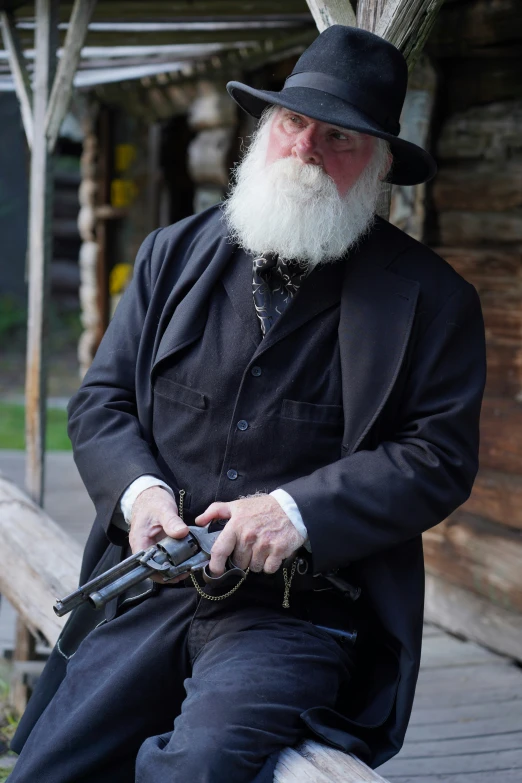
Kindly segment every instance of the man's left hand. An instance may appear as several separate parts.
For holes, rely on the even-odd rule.
[[[298,532],[275,498],[269,495],[260,495],[231,502],[214,502],[195,521],[198,526],[205,526],[215,519],[229,519],[228,523],[213,546],[209,566],[211,573],[218,576],[224,572],[227,559],[230,555],[234,564],[244,570],[248,567],[255,572],[275,573],[285,559],[294,553],[305,542],[305,538]]]

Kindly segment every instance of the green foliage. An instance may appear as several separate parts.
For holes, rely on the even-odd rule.
[[[0,448],[7,449],[25,449],[25,406],[7,403],[0,403]],[[66,431],[67,423],[67,415],[65,410],[50,408],[47,412],[47,423],[46,446],[47,450],[71,450],[71,445]]]
[[[7,345],[7,342],[12,340],[13,337],[17,337],[25,332],[27,315],[26,309],[15,296],[8,295],[0,295],[0,345]]]

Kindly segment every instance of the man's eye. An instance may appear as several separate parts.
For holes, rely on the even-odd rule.
[[[295,115],[291,115],[287,118],[294,124],[301,124],[301,118]]]
[[[334,131],[333,133],[332,131],[331,137],[337,140],[342,140],[349,141],[351,137],[343,133],[338,131]]]

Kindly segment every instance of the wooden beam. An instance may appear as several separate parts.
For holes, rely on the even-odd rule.
[[[0,535],[2,542],[0,549],[0,593],[9,600],[33,635],[43,637],[53,646],[67,618],[57,618],[52,608],[55,599],[76,590],[81,562],[81,550],[78,544],[21,490],[15,484],[0,476]]]
[[[411,70],[424,46],[444,0],[387,0],[375,30],[377,34],[394,44],[404,55]]]
[[[274,783],[304,783],[308,781],[312,783],[365,783],[388,783],[385,779],[359,759],[352,755],[321,744],[313,740],[305,740],[294,748],[284,748],[280,755],[274,774]]]
[[[35,65],[33,96],[33,142],[31,160],[29,211],[28,269],[29,274],[27,351],[26,362],[26,488],[32,499],[41,504],[43,499],[46,399],[46,371],[44,357],[44,331],[50,244],[50,219],[51,193],[50,161],[45,130],[45,117],[55,62],[58,0],[36,0]]]
[[[15,89],[20,105],[21,115],[28,146],[32,147],[33,129],[32,102],[32,89],[29,75],[18,33],[16,29],[14,18],[10,12],[0,12],[3,39],[8,58],[10,68],[13,78]]]
[[[74,77],[80,61],[82,47],[86,37],[90,20],[96,4],[96,0],[75,0],[65,40],[63,52],[52,87],[45,120],[45,127],[48,140],[48,149],[51,154],[54,149],[59,131],[69,105],[72,94]]]
[[[356,26],[356,18],[350,0],[306,0],[317,27],[320,32],[335,24],[340,24],[350,26]]]
[[[384,7],[387,0],[360,0],[357,4],[357,15],[356,20],[357,26],[372,32],[374,32],[376,28]]]

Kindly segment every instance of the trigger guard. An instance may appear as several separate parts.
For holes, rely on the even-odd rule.
[[[227,559],[227,568],[223,574],[216,577],[212,576],[207,563],[202,571],[202,576],[205,583],[211,586],[215,586],[220,585],[229,580],[230,577],[243,578],[247,575],[242,569],[236,566],[230,558]]]

